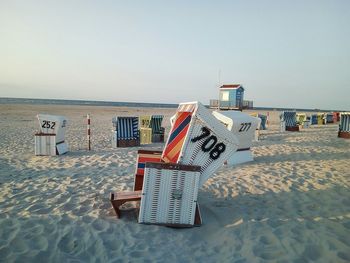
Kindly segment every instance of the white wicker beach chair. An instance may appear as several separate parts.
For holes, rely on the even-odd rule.
[[[38,114],[37,117],[39,124],[40,128],[40,132],[35,134],[35,155],[60,155],[66,153],[68,150],[68,146],[65,140],[65,134],[67,122],[67,118],[63,116],[50,115],[46,114]]]
[[[227,127],[227,129],[233,133],[238,139],[239,143],[237,151],[230,156],[227,161],[227,165],[230,166],[251,161],[254,159],[252,153],[250,149],[253,141],[255,137],[255,133],[258,127],[261,122],[261,118],[251,116],[245,113],[238,111],[214,111],[212,114]]]

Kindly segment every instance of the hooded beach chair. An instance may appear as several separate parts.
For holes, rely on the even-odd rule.
[[[140,143],[141,145],[146,144],[151,144],[152,142],[152,128],[150,128],[151,124],[151,116],[149,115],[145,116],[141,116],[139,117],[140,129]]]
[[[188,209],[189,202],[195,205],[197,216],[199,213],[198,205],[196,200],[199,187],[204,184],[209,177],[237,150],[238,144],[236,136],[232,133],[211,114],[203,105],[198,102],[193,102],[189,103],[181,103],[178,108],[165,146],[160,159],[158,163],[145,162],[139,221],[141,223],[163,224],[174,226],[194,226],[199,219],[192,220],[193,209]],[[116,195],[112,195],[111,202],[113,203]],[[179,219],[186,217],[185,221]],[[161,183],[155,184],[160,181],[161,179]]]
[[[113,117],[112,121],[114,128],[112,132],[112,146],[115,147],[130,147],[139,146],[140,144],[140,136],[138,124],[138,117]]]
[[[312,114],[310,118],[310,124],[313,125],[317,125],[318,123],[318,121],[317,114]]]
[[[254,159],[251,150],[252,143],[255,138],[255,132],[261,122],[261,118],[251,116],[245,113],[238,111],[213,111],[213,115],[226,126],[228,130],[235,134],[238,139],[239,144],[236,152],[227,160],[226,165],[230,166],[251,161]]]
[[[285,123],[285,130],[288,131],[299,131],[299,127],[297,123],[296,116],[296,112],[294,111],[285,111],[281,114],[283,115],[282,118]]]
[[[164,116],[162,115],[152,115],[151,118],[150,128],[152,129],[152,141],[153,143],[164,142],[164,137],[165,129],[166,128],[162,127],[162,123]]]
[[[267,115],[259,114],[258,113],[258,118],[259,118],[261,119],[260,130],[267,130]]]
[[[338,137],[343,138],[350,139],[350,112],[344,112],[340,113],[340,121],[339,126]]]
[[[67,122],[67,118],[63,116],[50,115],[46,114],[38,114],[37,117],[39,124],[40,128],[40,132],[35,134],[35,155],[51,155],[51,156],[64,154],[68,151],[68,147],[65,141],[65,133]]]
[[[322,113],[318,113],[317,116],[317,123],[318,125],[322,125],[325,124],[324,121],[324,114]]]
[[[334,119],[333,114],[331,111],[330,113],[326,113],[325,115],[326,123],[334,123]]]

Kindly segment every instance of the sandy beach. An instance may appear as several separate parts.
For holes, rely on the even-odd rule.
[[[9,105],[2,104],[0,111],[0,262],[238,262],[350,262],[350,140],[337,138],[338,124],[316,125],[296,133],[279,131],[279,111],[271,112],[269,129],[261,132],[261,140],[253,144],[254,161],[229,168],[224,166],[198,191],[203,221],[203,226],[187,229],[177,229],[153,225],[137,224],[137,211],[130,206],[121,219],[117,219],[109,201],[109,192],[132,190],[137,149],[162,149],[163,143],[138,147],[113,149],[111,145],[112,116],[136,116],[148,114],[163,114],[165,118],[163,125],[168,133],[170,129],[170,118],[177,109],[164,109],[86,106],[40,105]],[[63,115],[69,119],[66,137],[70,151],[62,156],[34,156],[34,134],[39,128],[35,116],[39,113]],[[86,117],[87,112],[91,115],[92,151],[87,151],[86,130]]]

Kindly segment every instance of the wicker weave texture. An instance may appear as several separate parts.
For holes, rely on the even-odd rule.
[[[146,164],[139,217],[139,223],[174,225],[193,225],[194,223],[196,205],[198,192],[200,172],[196,171],[171,170],[167,169],[148,168]]]

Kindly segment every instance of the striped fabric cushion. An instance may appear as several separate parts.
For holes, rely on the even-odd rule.
[[[162,125],[162,121],[164,116],[162,115],[152,115],[151,122],[152,133],[154,134],[155,133],[160,133]]]
[[[136,139],[139,137],[138,126],[138,117],[117,117],[117,139]]]
[[[284,119],[286,123],[286,127],[295,127],[297,125],[296,120],[296,112],[292,111],[285,111],[283,115],[284,115]]]

